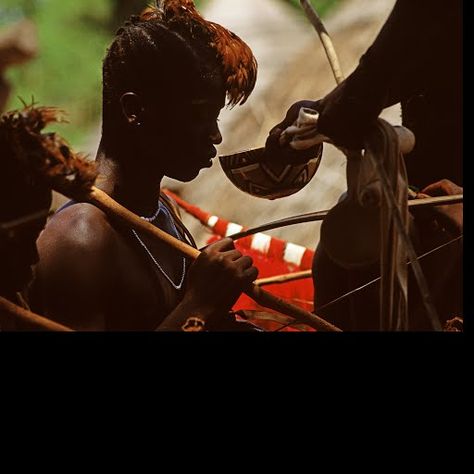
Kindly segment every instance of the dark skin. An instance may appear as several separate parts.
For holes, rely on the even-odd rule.
[[[436,206],[429,209],[420,209],[417,213],[415,210],[415,216],[420,220],[425,220],[429,222],[433,231],[443,231],[451,238],[457,237],[463,233],[463,204],[448,205]],[[443,179],[424,188],[416,197],[420,198],[455,195],[463,194],[463,188],[459,186],[447,179]]]
[[[45,224],[49,207],[51,203],[51,191],[40,184],[31,182],[26,178],[27,174],[25,170],[20,169],[10,156],[0,156],[2,167],[2,174],[0,182],[0,295],[9,298],[13,294],[22,290],[32,277],[31,266],[38,262],[38,255],[35,242]]]
[[[78,330],[142,330],[179,331],[189,316],[197,316],[211,325],[230,310],[240,294],[256,278],[258,273],[251,260],[235,249],[231,239],[226,239],[208,247],[189,268],[184,287],[171,311],[167,311],[161,292],[157,291],[156,280],[166,290],[167,283],[157,268],[130,233],[130,229],[120,229],[100,210],[89,204],[76,204],[58,213],[50,222],[37,243],[41,259],[37,269],[38,273],[37,287],[42,295],[43,314]],[[144,97],[133,91],[123,94],[120,101],[122,109],[121,121],[123,133],[113,136],[103,135],[97,157],[100,173],[97,185],[120,203],[141,216],[151,216],[157,208],[161,180],[165,175],[186,182],[195,178],[202,168],[211,166],[211,159],[216,156],[215,146],[222,141],[217,122],[218,115],[224,105],[225,93],[222,87],[212,87],[186,101],[180,97],[167,99],[167,103],[160,106],[160,97]],[[178,282],[183,269],[181,255],[163,243],[140,236],[154,257],[174,282]],[[161,215],[154,224],[161,227]]]

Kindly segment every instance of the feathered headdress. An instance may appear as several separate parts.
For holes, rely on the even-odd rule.
[[[217,58],[222,67],[222,71],[226,85],[228,104],[232,106],[245,103],[255,86],[257,75],[257,62],[249,46],[239,37],[219,24],[205,20],[197,10],[192,0],[156,0],[156,6],[149,6],[141,16],[142,21],[158,19],[162,24],[170,29],[179,33],[185,32],[193,37],[202,36],[208,39],[209,45],[216,53]]]
[[[97,176],[97,171],[94,163],[88,161],[82,156],[74,153],[64,139],[55,133],[44,133],[43,129],[51,123],[63,121],[61,111],[53,107],[36,107],[32,104],[20,110],[7,112],[0,116],[0,167],[7,164],[1,161],[8,159],[12,159],[18,162],[26,174],[37,177],[47,186],[53,188],[64,186],[69,189],[72,195],[77,190],[89,187],[93,184]]]

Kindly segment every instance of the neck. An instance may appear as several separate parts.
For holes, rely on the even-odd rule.
[[[125,144],[121,147],[115,147],[111,150],[103,136],[100,144],[96,159],[99,171],[97,186],[131,211],[141,216],[149,216],[155,212],[158,205],[161,181],[163,177],[163,173],[155,169],[151,169],[141,162],[139,148]]]

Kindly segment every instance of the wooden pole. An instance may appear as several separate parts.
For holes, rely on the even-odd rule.
[[[425,207],[430,206],[449,205],[458,204],[463,202],[463,194],[459,194],[455,195],[441,196],[435,197],[421,198],[409,200],[408,204],[409,208],[414,207]]]
[[[305,279],[312,277],[312,270],[306,270],[298,272],[291,273],[278,275],[259,279],[254,282],[256,286],[263,286],[273,284],[280,284],[298,280]]]
[[[5,317],[19,319],[27,323],[48,331],[61,332],[73,332],[72,329],[63,325],[50,320],[34,313],[19,306],[0,296],[0,317]]]
[[[337,84],[340,84],[344,79],[344,78],[334,46],[330,37],[325,27],[316,11],[308,0],[300,0],[301,5],[305,13],[315,29],[319,36],[323,45],[326,54],[328,59]]]
[[[327,210],[303,214],[281,219],[252,228],[227,236],[233,240],[237,240],[257,233],[302,223],[310,222],[323,221],[329,212],[328,210]],[[459,194],[457,195],[443,196],[424,198],[413,199],[408,201],[409,208],[414,207],[424,207],[459,204],[463,202],[463,194]]]

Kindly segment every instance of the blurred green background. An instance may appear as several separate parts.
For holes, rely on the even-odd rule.
[[[7,71],[7,77],[14,87],[6,110],[22,107],[18,97],[30,103],[32,98],[41,105],[55,105],[67,111],[70,124],[54,126],[56,130],[65,135],[74,147],[82,146],[90,133],[96,128],[100,119],[101,103],[101,63],[107,47],[118,27],[130,14],[139,12],[151,1],[143,0],[0,0],[0,29],[25,17],[33,20],[37,26],[40,46],[39,57],[27,64]],[[312,0],[322,17],[340,0]],[[292,4],[295,9],[299,8],[299,0],[280,0]],[[207,0],[195,0],[196,5],[201,8]]]

